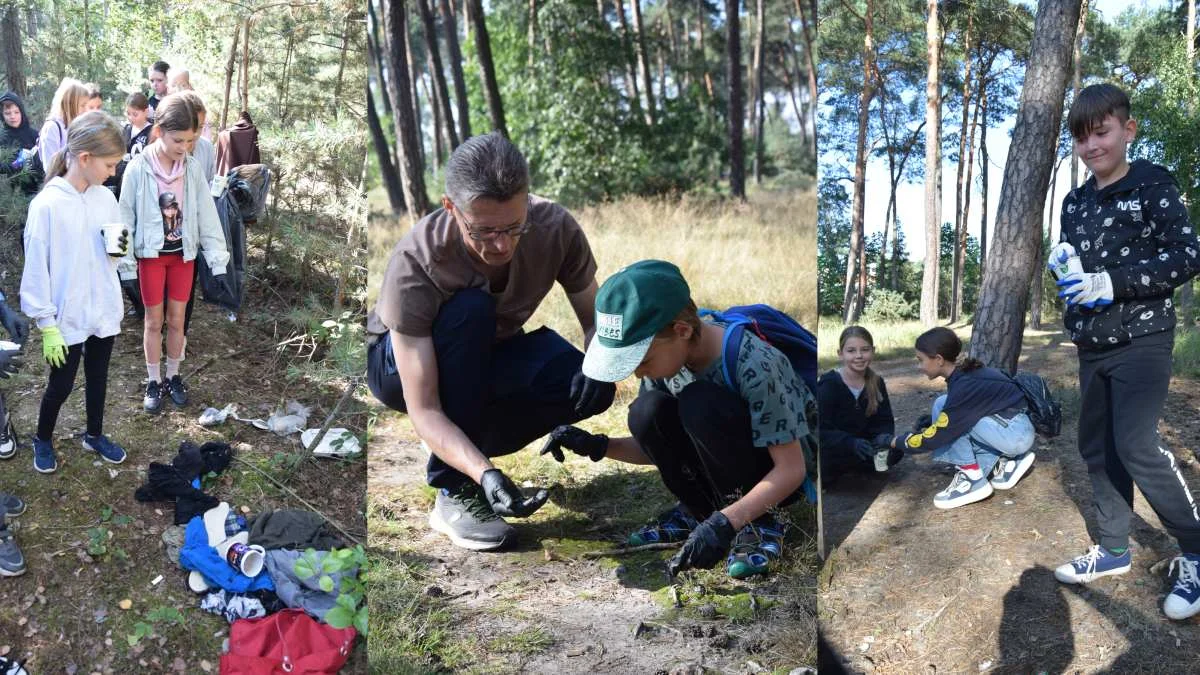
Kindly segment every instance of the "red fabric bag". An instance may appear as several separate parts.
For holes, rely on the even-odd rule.
[[[255,619],[241,619],[234,622],[230,630],[229,651],[220,658],[220,673],[227,675],[332,675],[337,673],[346,661],[356,638],[355,628],[336,629],[316,621],[299,609],[286,609],[266,617]]]

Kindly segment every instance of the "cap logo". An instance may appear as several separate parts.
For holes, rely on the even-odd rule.
[[[618,341],[622,340],[623,331],[622,326],[622,315],[618,314],[609,314],[597,312],[597,335],[604,338]]]

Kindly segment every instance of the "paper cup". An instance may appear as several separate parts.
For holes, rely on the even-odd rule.
[[[262,571],[265,560],[265,550],[260,546],[235,543],[226,551],[226,561],[233,567],[248,577],[254,577]]]
[[[874,464],[876,472],[884,472],[888,471],[889,467],[888,463],[889,451],[885,449],[876,453],[874,456]]]
[[[124,223],[110,223],[101,225],[105,246],[105,249],[108,254],[114,256],[122,256],[126,253],[119,241],[123,232],[128,232]]]

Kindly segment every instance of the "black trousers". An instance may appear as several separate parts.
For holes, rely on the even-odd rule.
[[[115,336],[103,338],[91,336],[85,342],[69,346],[66,361],[62,367],[51,367],[48,386],[40,405],[36,437],[44,441],[50,441],[61,407],[71,393],[80,362],[83,361],[85,376],[85,395],[87,426],[87,433],[94,436],[102,433],[109,364],[113,348]]]
[[[1109,549],[1128,546],[1133,498],[1133,485],[1137,485],[1170,534],[1176,538],[1184,553],[1200,553],[1200,509],[1180,472],[1174,457],[1163,445],[1157,427],[1168,391],[1172,367],[1173,334],[1169,332],[1135,339],[1131,344],[1102,352],[1079,351],[1081,402],[1078,439],[1080,452],[1087,466],[1092,485],[1101,545]]]
[[[823,438],[819,445],[820,466],[822,482],[830,484],[834,482],[843,475],[850,474],[875,473],[874,461],[861,458],[855,448],[855,442],[859,438],[846,433],[842,438],[832,442],[828,437]],[[870,441],[873,439],[864,439]]]
[[[551,329],[543,328],[495,342],[495,302],[486,292],[471,289],[458,292],[441,307],[434,323],[432,336],[437,360],[439,396],[443,411],[488,458],[512,454],[558,426],[581,421],[570,398],[570,382],[582,365],[583,354]],[[374,396],[391,409],[408,412],[388,335],[382,336],[368,351],[368,385]],[[428,485],[452,490],[471,480],[434,455],[427,464]]]
[[[753,447],[749,412],[745,401],[728,389],[712,382],[698,381],[687,385],[677,397],[658,390],[644,390],[628,409],[628,427],[644,452],[655,464],[667,489],[699,520],[737,500],[759,482],[775,466],[767,450]],[[783,503],[795,500],[795,494]]]

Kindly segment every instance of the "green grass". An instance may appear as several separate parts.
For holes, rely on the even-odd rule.
[[[1173,352],[1174,360],[1174,374],[1182,376],[1196,378],[1200,378],[1200,329],[1192,328],[1181,328],[1177,330]]]

